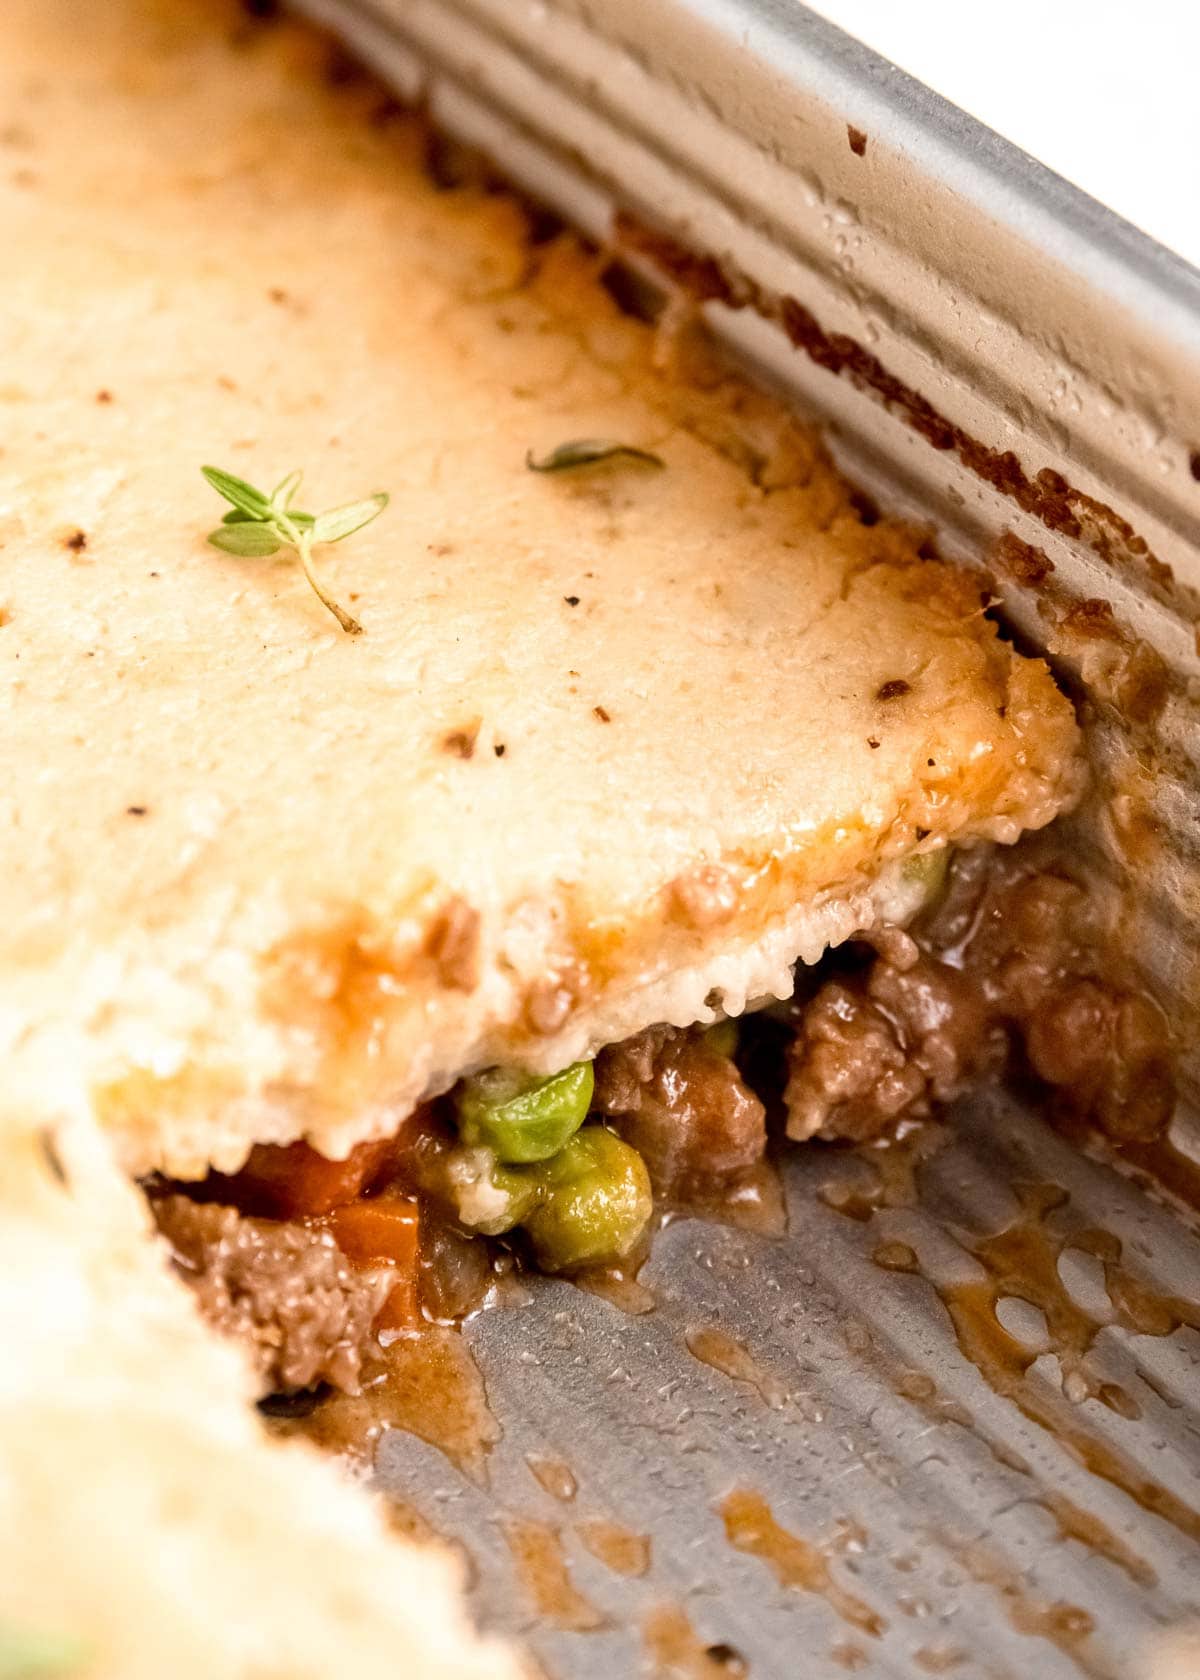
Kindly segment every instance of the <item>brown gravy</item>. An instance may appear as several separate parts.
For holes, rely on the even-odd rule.
[[[415,1334],[399,1336],[381,1350],[380,1367],[357,1396],[331,1392],[305,1416],[266,1419],[274,1434],[300,1435],[364,1471],[371,1469],[380,1437],[388,1428],[402,1428],[435,1446],[472,1481],[486,1486],[488,1454],[501,1436],[501,1428],[490,1407],[480,1370],[464,1337],[456,1330],[430,1325]]]
[[[612,1572],[628,1578],[641,1578],[649,1571],[653,1547],[649,1537],[608,1519],[591,1519],[578,1524],[575,1531],[580,1541],[593,1556]]]
[[[719,1507],[729,1542],[737,1550],[765,1561],[782,1586],[821,1596],[844,1622],[875,1639],[886,1630],[887,1622],[864,1601],[844,1587],[834,1578],[825,1548],[802,1539],[777,1523],[765,1498],[754,1490],[738,1489],[728,1494]]]
[[[695,1359],[731,1379],[749,1384],[768,1408],[775,1410],[781,1409],[787,1401],[787,1389],[778,1377],[763,1367],[739,1341],[717,1327],[697,1327],[686,1330],[685,1344]]]
[[[656,1680],[742,1680],[751,1673],[749,1666],[734,1648],[723,1642],[706,1643],[695,1631],[685,1611],[680,1606],[664,1605],[655,1609],[647,1616],[643,1628],[643,1641],[648,1673]]]
[[[571,1577],[559,1530],[550,1524],[522,1517],[507,1519],[504,1531],[517,1572],[532,1609],[539,1618],[563,1630],[580,1633],[594,1632],[607,1625],[607,1618],[576,1587]]]

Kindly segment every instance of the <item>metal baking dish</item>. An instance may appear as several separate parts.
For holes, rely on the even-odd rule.
[[[970,1679],[1144,1676],[1157,1633],[1200,1610],[1200,1245],[1187,1209],[1064,1141],[1014,1098],[994,1094],[962,1104],[923,1167],[796,1150],[784,1168],[791,1232],[783,1240],[684,1220],[663,1232],[646,1273],[657,1307],[644,1317],[547,1280],[522,1310],[481,1315],[466,1331],[502,1429],[483,1486],[411,1435],[387,1436],[377,1474],[472,1559],[480,1613],[524,1636],[560,1680],[637,1673],[827,1680],[849,1673]],[[509,176],[704,314],[736,354],[821,421],[845,471],[880,500],[930,522],[943,546],[990,568],[1017,632],[1048,653],[1079,696],[1100,774],[1077,834],[1102,874],[1121,889],[1127,946],[1174,1016],[1191,1097],[1200,1074],[1200,834],[1197,623],[1200,616],[1200,274],[792,0],[301,0],[442,128],[484,149]],[[1175,1122],[1177,1181],[1197,1132],[1188,1109]],[[1004,1326],[1030,1356],[1015,1377]],[[766,1528],[761,1499],[790,1539]]]

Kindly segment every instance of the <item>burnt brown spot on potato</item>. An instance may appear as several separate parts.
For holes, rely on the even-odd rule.
[[[865,155],[868,139],[865,132],[851,124],[847,124],[847,133],[850,149],[854,155],[861,157]]]
[[[88,547],[88,536],[82,529],[77,528],[73,533],[64,539],[63,546],[70,551],[77,554],[82,552]]]
[[[911,692],[911,686],[905,679],[892,679],[883,683],[877,691],[876,697],[878,701],[887,702],[901,697]]]
[[[473,723],[448,732],[442,737],[441,744],[443,750],[452,755],[467,761],[473,757],[481,723],[478,719]]]

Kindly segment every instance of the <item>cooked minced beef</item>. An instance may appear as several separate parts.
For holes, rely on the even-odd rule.
[[[799,973],[797,996],[744,1036],[744,1063],[763,1092],[776,1092],[779,1038],[787,1040],[783,1105],[791,1138],[860,1141],[877,1136],[902,1117],[918,1116],[1003,1067],[1012,1044],[1020,1047],[1031,1071],[1118,1139],[1153,1136],[1166,1125],[1174,1100],[1168,1028],[1156,1004],[1114,978],[1095,898],[1061,871],[982,850],[956,858],[939,905],[912,930],[883,928],[830,954],[819,970]],[[326,1231],[300,1222],[397,1182],[421,1201],[420,1293],[426,1313],[445,1322],[477,1306],[490,1272],[486,1251],[458,1228],[446,1173],[458,1150],[452,1115],[425,1108],[393,1140],[360,1146],[345,1163],[328,1163],[304,1144],[256,1150],[242,1175],[210,1179],[198,1195],[153,1195],[154,1214],[203,1310],[218,1328],[250,1343],[267,1389],[296,1391],[322,1381],[354,1393],[393,1276],[354,1266]],[[670,1201],[706,1200],[739,1184],[762,1157],[766,1143],[765,1105],[711,1031],[659,1025],[598,1053],[592,1106],[644,1157],[656,1194]]]
[[[785,1097],[790,1137],[859,1140],[876,1135],[901,1115],[921,1115],[1001,1064],[1009,1037],[1018,1040],[1034,1073],[1061,1092],[1071,1106],[1117,1138],[1153,1137],[1167,1124],[1174,1101],[1169,1035],[1163,1014],[1145,994],[1125,987],[1105,973],[1096,901],[1078,883],[1053,870],[1032,870],[980,853],[957,860],[946,899],[920,932],[920,943],[893,933],[866,967],[826,981],[798,1012]]]
[[[195,1291],[203,1313],[219,1331],[242,1340],[252,1351],[267,1390],[298,1390],[323,1381],[351,1393],[357,1393],[363,1355],[374,1343],[371,1327],[393,1283],[387,1272],[354,1269],[328,1233],[293,1223],[247,1217],[230,1207],[177,1195],[151,1198],[154,1216],[183,1273]]]
[[[788,1136],[800,1140],[812,1137],[858,1141],[874,1136],[899,1116],[926,1113],[934,1101],[946,1101],[1001,1060],[1002,1047],[976,988],[961,974],[913,948],[904,968],[880,955],[863,974],[825,983],[802,1011],[789,1056],[789,1078],[785,1093]]]
[[[762,1157],[766,1141],[764,1105],[746,1084],[733,1060],[713,1046],[703,1033],[657,1025],[624,1042],[602,1050],[596,1059],[593,1107],[613,1120],[615,1128],[644,1158],[656,1193],[667,1198],[701,1194],[734,1180]]]

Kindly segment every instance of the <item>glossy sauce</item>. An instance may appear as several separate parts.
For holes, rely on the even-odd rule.
[[[1059,1601],[1046,1603],[1028,1589],[1021,1575],[980,1546],[952,1547],[957,1559],[976,1583],[990,1587],[998,1594],[1011,1625],[1021,1634],[1046,1640],[1071,1660],[1080,1673],[1096,1680],[1111,1680],[1111,1670],[1094,1662],[1084,1648],[1094,1628],[1093,1618],[1080,1607]]]
[[[787,1391],[780,1379],[760,1365],[744,1346],[718,1327],[689,1328],[685,1334],[685,1344],[695,1359],[729,1378],[747,1383],[754,1388],[765,1405],[774,1410],[782,1409],[787,1399]]]
[[[602,1299],[622,1312],[634,1316],[641,1316],[654,1310],[656,1303],[653,1292],[637,1280],[641,1262],[624,1266],[594,1267],[575,1273],[570,1280],[577,1287]]]
[[[877,1211],[887,1208],[911,1208],[918,1203],[918,1172],[954,1140],[950,1127],[933,1121],[910,1121],[901,1123],[895,1135],[858,1147],[841,1160],[841,1175],[829,1179],[818,1192],[819,1198],[836,1212],[859,1222],[868,1222]]]
[[[982,1279],[949,1283],[928,1274],[908,1244],[882,1243],[884,1269],[921,1272],[934,1285],[950,1317],[960,1350],[997,1394],[1013,1402],[1024,1415],[1054,1436],[1085,1468],[1200,1543],[1200,1512],[1146,1474],[1132,1458],[1082,1425],[1073,1402],[1092,1397],[1124,1417],[1136,1412],[1136,1404],[1123,1388],[1095,1380],[1085,1362],[1098,1333],[1109,1321],[1135,1333],[1164,1335],[1181,1326],[1200,1324],[1200,1305],[1152,1290],[1122,1267],[1120,1241],[1110,1234],[1064,1223],[1056,1230],[1047,1223],[1070,1204],[1066,1192],[1050,1184],[1014,1184],[1020,1210],[1017,1218],[998,1232],[972,1239],[955,1230],[954,1237],[983,1270]],[[819,1193],[834,1211],[857,1220],[869,1219],[878,1207],[918,1207],[920,1169],[943,1146],[918,1148],[914,1133],[900,1142],[905,1154],[898,1168],[880,1170],[888,1149],[856,1152],[871,1157],[875,1178],[870,1194]],[[1043,1489],[1043,1502],[1066,1536],[1090,1545],[1142,1583],[1149,1568],[1098,1519],[1060,1499]],[[1027,1301],[1044,1313],[1050,1347],[1060,1360],[1064,1381],[1063,1398],[1029,1372],[1039,1352],[1005,1330],[996,1309],[1006,1297]],[[1113,1311],[1111,1319],[1095,1320],[1072,1299],[1058,1272],[1059,1257],[1073,1247],[1101,1260]],[[931,1397],[908,1391],[905,1397],[924,1402]]]
[[[949,1673],[968,1660],[969,1653],[958,1645],[922,1646],[912,1654],[914,1663],[922,1672],[935,1675]]]
[[[647,1616],[642,1630],[647,1673],[656,1680],[742,1680],[750,1674],[750,1667],[734,1648],[723,1642],[707,1642],[697,1635],[685,1611],[679,1606],[659,1606]]]
[[[389,1428],[402,1428],[440,1449],[467,1477],[485,1486],[487,1457],[502,1431],[489,1405],[481,1374],[465,1338],[457,1331],[429,1325],[416,1334],[399,1336],[381,1350],[378,1370],[364,1385],[361,1395],[329,1394],[307,1416],[267,1419],[274,1434],[300,1435],[363,1470],[371,1469],[381,1435]]]
[[[559,1531],[553,1525],[525,1518],[511,1518],[504,1523],[504,1531],[518,1576],[533,1611],[543,1620],[560,1629],[580,1633],[596,1631],[607,1625],[607,1618],[577,1588],[571,1578]]]
[[[860,1645],[843,1641],[834,1645],[830,1652],[831,1660],[839,1667],[850,1673],[857,1673],[867,1668],[870,1661],[869,1653]]]
[[[1157,1294],[1126,1273],[1119,1263],[1120,1245],[1112,1236],[1084,1231],[1067,1236],[1046,1231],[1046,1215],[1066,1205],[1064,1193],[1047,1186],[1018,1187],[1023,1212],[1010,1227],[965,1245],[988,1273],[983,1280],[952,1284],[932,1280],[950,1316],[959,1347],[996,1393],[1016,1404],[1025,1416],[1051,1433],[1082,1465],[1200,1544],[1200,1512],[1155,1480],[1117,1446],[1093,1434],[1080,1420],[1074,1404],[1028,1373],[1037,1353],[1006,1331],[995,1313],[1000,1300],[1011,1295],[1033,1303],[1044,1313],[1052,1345],[1064,1372],[1064,1395],[1095,1398],[1125,1416],[1124,1391],[1095,1382],[1084,1361],[1103,1323],[1089,1316],[1069,1296],[1056,1270],[1059,1255],[1073,1245],[1103,1260],[1115,1324],[1142,1334],[1163,1335],[1182,1324],[1200,1322],[1200,1311],[1192,1304]]]
[[[525,1461],[528,1469],[545,1492],[560,1502],[567,1503],[575,1499],[578,1488],[576,1477],[568,1465],[561,1460],[536,1454],[527,1454]]]
[[[737,1184],[710,1196],[700,1196],[674,1210],[672,1217],[697,1217],[759,1235],[778,1237],[787,1234],[786,1200],[778,1167],[771,1159],[765,1158],[741,1175]]]
[[[840,1585],[833,1576],[825,1549],[802,1539],[780,1525],[775,1519],[766,1500],[754,1490],[738,1489],[728,1495],[719,1506],[728,1541],[735,1549],[765,1561],[783,1587],[805,1591],[821,1597],[841,1619],[859,1631],[878,1638],[888,1623],[865,1602]]]
[[[1110,1145],[1104,1150],[1105,1157],[1134,1176],[1144,1187],[1154,1192],[1166,1192],[1175,1206],[1191,1214],[1194,1227],[1200,1228],[1200,1163],[1183,1153],[1166,1136],[1152,1141],[1122,1143],[1118,1146]]]
[[[650,1537],[607,1519],[592,1519],[578,1524],[574,1532],[587,1550],[612,1572],[628,1578],[640,1578],[648,1572],[651,1563],[652,1545]]]

